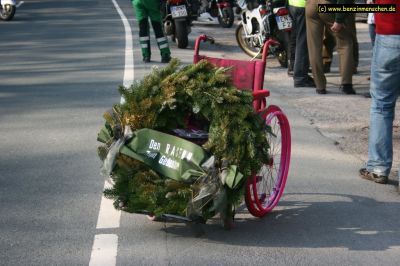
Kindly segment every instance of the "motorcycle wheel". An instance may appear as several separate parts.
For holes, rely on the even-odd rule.
[[[12,19],[13,18],[16,11],[16,7],[13,5],[7,4],[3,6],[0,5],[0,19],[6,21],[8,21]]]
[[[280,47],[279,48],[275,50],[277,51],[275,52],[278,62],[280,63],[281,67],[287,68],[288,66],[287,50],[286,52],[285,49],[284,49]]]
[[[175,35],[174,35],[178,48],[182,48],[183,49],[187,47],[188,45],[188,29],[187,22],[185,21],[175,21]]]
[[[275,51],[275,54],[279,62],[282,67],[286,68],[288,67],[289,43],[289,38],[290,40],[289,34],[288,32],[284,32],[280,31],[280,32],[276,34],[276,38],[280,45]]]
[[[237,42],[240,48],[248,55],[253,58],[255,57],[259,59],[262,57],[262,53],[260,52],[261,48],[259,47],[254,47],[246,40],[245,35],[244,29],[242,24],[240,24],[237,28],[235,33]]]
[[[218,20],[220,25],[224,28],[228,28],[232,27],[232,26],[234,22],[234,15],[232,7],[224,7],[221,11],[223,15],[222,17],[220,16],[218,16]]]

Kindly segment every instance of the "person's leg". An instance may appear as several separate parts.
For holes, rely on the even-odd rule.
[[[353,40],[351,31],[345,28],[344,28],[339,32],[335,34],[337,42],[337,50],[339,55],[339,59],[341,79],[341,84],[352,84],[352,78],[354,70],[354,65]]]
[[[392,166],[393,151],[392,144],[392,132],[395,106],[397,98],[400,92],[400,35],[377,35],[376,37],[371,68],[371,80],[370,91],[372,99],[370,110],[370,126],[369,137],[367,170],[378,175],[388,176]]]
[[[308,74],[308,70],[310,65],[309,60],[309,56],[307,46],[307,36],[305,16],[305,8],[297,7],[296,10],[296,49],[295,58],[296,58],[294,66],[294,81],[295,85],[298,84],[304,84],[312,87],[314,82],[313,83]]]
[[[295,61],[296,45],[296,21],[295,17],[296,15],[295,10],[296,8],[292,6],[289,5],[289,12],[293,20],[292,27],[290,34],[289,45],[289,60],[288,71],[288,75],[293,76],[294,66]]]
[[[168,43],[168,40],[164,33],[162,25],[162,21],[160,9],[160,2],[157,0],[146,0],[146,8],[150,17],[150,18],[155,35],[162,59],[163,62],[168,62],[170,59],[170,54],[171,54]]]
[[[329,73],[330,71],[331,64],[333,59],[333,52],[336,45],[336,41],[334,36],[332,34],[329,29],[329,27],[324,27],[323,49],[323,53],[322,51],[323,57],[324,73]]]
[[[149,34],[149,25],[147,17],[146,19],[139,20],[139,40],[141,48],[142,55],[145,62],[149,62],[151,57],[150,39]]]
[[[152,24],[155,35],[160,52],[163,62],[165,61],[169,61],[171,52],[170,51],[167,37],[165,36],[163,31],[161,22],[151,20]],[[169,58],[168,60],[166,59]]]
[[[337,51],[339,55],[339,70],[341,77],[341,88],[345,93],[350,94],[356,94],[352,87],[352,79],[354,68],[353,40],[351,29],[346,26],[350,23],[348,21],[349,17],[345,21],[345,27],[338,32],[332,33],[335,37],[337,46]],[[334,14],[330,13],[321,13],[320,16],[324,22],[327,28],[334,23]]]
[[[319,16],[317,12],[317,8],[318,0],[308,0],[306,4],[306,11],[305,9],[306,16],[307,38],[307,43],[309,54],[309,61],[311,65],[314,79],[317,88],[317,92],[322,93],[326,93],[326,78],[323,71],[322,56],[322,45],[324,25]]]
[[[143,58],[143,61],[148,62],[150,61],[151,54],[150,45],[149,27],[148,18],[148,13],[145,7],[140,0],[134,0],[132,2],[135,12],[136,18],[138,22],[139,26],[139,40],[142,54]]]

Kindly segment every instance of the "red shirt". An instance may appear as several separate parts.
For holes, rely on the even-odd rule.
[[[375,13],[375,17],[376,31],[377,34],[388,35],[400,35],[400,0],[376,0],[374,4],[396,4],[396,13]]]

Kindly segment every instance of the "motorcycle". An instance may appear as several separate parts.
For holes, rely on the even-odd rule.
[[[271,38],[279,42],[281,44],[277,46],[270,46],[268,54],[274,55],[278,60],[281,66],[286,68],[288,65],[289,33],[292,27],[292,20],[285,5],[285,1],[273,1],[267,0],[265,5],[257,3],[259,1],[253,1],[239,0],[237,4],[241,13],[241,22],[236,30],[236,39],[240,47],[245,53],[254,58],[261,58],[262,49],[264,42]]]
[[[16,4],[15,0],[1,0],[0,7],[0,19],[5,21],[9,21],[10,20],[14,17],[16,10]]]
[[[177,0],[165,0],[167,1],[162,1],[161,5],[163,17],[164,28],[166,35],[172,36],[172,40],[177,43],[178,48],[186,48],[188,45],[188,36],[191,31],[191,25],[192,21],[196,19],[197,15],[198,5],[195,4],[199,1]]]
[[[213,22],[218,20],[218,22],[221,26],[225,28],[231,28],[234,22],[234,14],[233,10],[234,4],[234,0],[201,0],[201,6],[199,10],[199,14],[198,19],[199,21],[208,22],[208,21]]]

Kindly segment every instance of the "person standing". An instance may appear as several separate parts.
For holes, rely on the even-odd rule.
[[[353,44],[352,31],[346,26],[351,22],[347,13],[318,13],[318,4],[352,4],[353,0],[307,0],[306,8],[307,41],[309,52],[309,56],[313,75],[316,86],[316,93],[323,94],[327,93],[326,88],[326,78],[323,70],[322,51],[322,47],[324,31],[324,27],[328,27],[335,37],[337,45],[337,49],[339,57],[341,81],[340,90],[346,94],[355,94],[352,83],[352,78],[354,69]]]
[[[167,38],[164,34],[162,26],[162,20],[160,8],[160,0],[132,0],[132,3],[139,26],[139,40],[144,63],[147,63],[151,61],[151,49],[150,45],[149,22],[149,17],[151,22],[155,35],[158,47],[160,51],[162,63],[167,63],[171,60],[170,51]]]
[[[308,74],[309,64],[309,58],[307,46],[307,36],[306,29],[305,12],[306,0],[289,0],[289,12],[293,19],[292,32],[295,36],[291,36],[291,50],[295,49],[293,72],[294,87],[315,87],[314,81]]]
[[[371,96],[370,117],[369,137],[368,142],[368,159],[365,168],[360,168],[359,173],[362,178],[383,184],[387,183],[392,166],[393,154],[393,145],[392,140],[394,116],[396,101],[400,93],[400,29],[399,25],[400,17],[400,4],[398,0],[376,0],[375,4],[396,4],[396,13],[375,13],[376,35],[372,58],[370,92]]]

